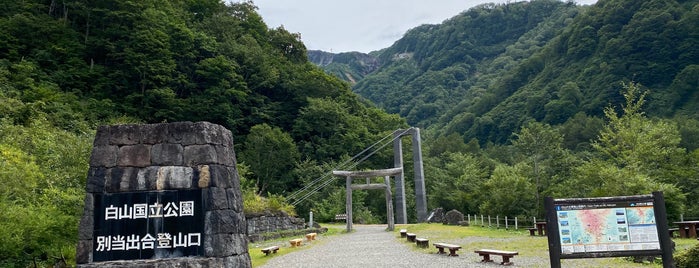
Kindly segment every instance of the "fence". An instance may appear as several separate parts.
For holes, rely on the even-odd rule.
[[[507,229],[513,228],[516,230],[523,226],[523,228],[530,228],[534,226],[537,221],[537,217],[524,217],[520,218],[516,217],[512,218],[507,216],[501,217],[503,216],[478,215],[474,214],[474,215],[467,214],[467,220],[470,225],[480,225],[484,227],[504,228]],[[546,219],[539,219],[539,221],[543,221]]]
[[[510,218],[507,216],[502,217],[500,216],[480,215],[472,214],[474,215],[467,214],[467,222],[471,225],[480,225],[484,227],[504,228],[507,229],[513,228],[516,230],[523,226],[525,228],[529,228],[534,227],[536,222],[541,221],[545,221],[544,217],[540,219],[538,221],[536,217],[529,217],[517,218],[519,217]],[[691,220],[699,220],[699,217],[695,216],[690,216],[680,215],[680,221]]]

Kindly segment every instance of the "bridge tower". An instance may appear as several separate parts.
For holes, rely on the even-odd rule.
[[[409,129],[399,129],[393,132],[394,140],[393,144],[394,148],[394,167],[403,169],[402,136],[412,135],[414,173],[415,195],[416,200],[417,222],[425,222],[427,218],[427,207],[422,155],[421,146],[421,141],[419,128],[414,127]],[[405,193],[404,173],[402,172],[395,176],[395,186],[396,190],[395,209],[396,217],[395,219],[397,224],[407,224],[407,219]]]

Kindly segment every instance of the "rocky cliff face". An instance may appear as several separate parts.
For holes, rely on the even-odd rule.
[[[336,76],[353,84],[367,75],[373,72],[379,68],[381,64],[378,58],[368,54],[357,52],[333,53],[315,50],[311,50],[307,52],[309,60],[327,72]]]
[[[310,61],[314,64],[321,67],[326,66],[333,62],[334,56],[337,55],[329,52],[328,52],[317,50],[309,50],[307,53],[309,61]]]

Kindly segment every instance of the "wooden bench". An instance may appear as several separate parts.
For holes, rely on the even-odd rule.
[[[534,236],[536,235],[535,233],[537,230],[537,228],[528,228],[526,229],[530,232],[530,236]]]
[[[416,241],[416,245],[421,248],[428,248],[429,244],[429,240],[425,238],[416,238],[415,241]]]
[[[272,246],[265,248],[261,249],[262,252],[267,256],[271,253],[278,253],[276,252],[280,249],[279,248],[278,246]]]
[[[445,254],[445,248],[449,249],[450,253],[448,256],[457,256],[459,255],[455,252],[462,248],[460,247],[462,246],[444,243],[434,243],[434,246],[439,250],[438,253],[439,254]]]
[[[406,233],[407,240],[410,242],[417,242],[415,241],[416,237],[416,234],[412,233]]]
[[[400,232],[401,238],[405,238],[407,234],[407,230],[405,229],[401,229]]]
[[[337,221],[342,220],[347,220],[347,215],[345,214],[336,214],[335,216],[335,220]]]
[[[308,241],[316,240],[317,233],[309,233],[305,235]]]
[[[483,261],[482,259],[481,262],[490,262],[494,261],[490,258],[490,255],[498,255],[502,256],[503,260],[503,261],[499,264],[507,266],[514,264],[510,261],[510,258],[515,257],[513,256],[518,255],[518,252],[510,251],[506,251],[487,249],[483,249],[479,250],[473,251],[483,257]]]
[[[674,237],[674,233],[679,231],[679,228],[669,228],[668,230],[670,238],[673,238]]]
[[[289,240],[289,241],[291,245],[291,247],[301,246],[303,240],[300,238],[296,239]]]

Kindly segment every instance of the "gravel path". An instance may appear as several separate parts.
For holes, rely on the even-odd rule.
[[[280,256],[271,255],[269,261],[261,267],[273,268],[312,267],[406,267],[437,267],[441,268],[458,267],[504,267],[498,264],[501,260],[501,256],[490,256],[496,262],[486,263],[480,263],[481,257],[474,253],[473,249],[478,249],[480,242],[489,242],[503,238],[471,237],[465,238],[450,243],[462,245],[462,249],[458,251],[459,257],[452,257],[436,254],[437,250],[433,247],[432,243],[441,241],[430,241],[431,253],[427,254],[414,250],[415,244],[406,242],[405,239],[397,238],[396,233],[385,231],[387,225],[354,225],[354,233],[329,236],[322,236],[308,248]],[[603,259],[582,259],[564,260],[561,267],[653,267],[627,262],[620,262],[602,258]],[[533,256],[519,255],[510,260],[515,264],[507,267],[550,267],[549,263],[548,252],[540,252]],[[546,239],[543,237],[524,237],[514,239]]]
[[[325,241],[318,241],[322,244],[271,259],[263,267],[360,267],[488,267],[503,267],[494,263],[480,264],[478,255],[463,249],[458,252],[461,256],[455,257],[450,257],[443,255],[433,254],[425,254],[410,249],[416,245],[395,237],[395,233],[385,231],[387,225],[354,225],[354,233],[324,237]],[[518,267],[516,256],[513,260]]]

